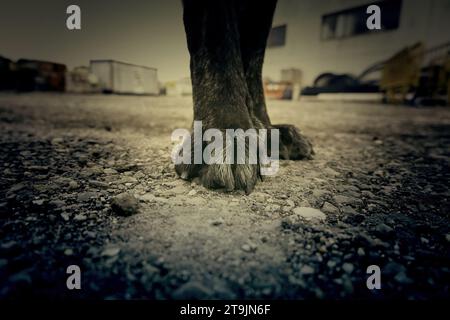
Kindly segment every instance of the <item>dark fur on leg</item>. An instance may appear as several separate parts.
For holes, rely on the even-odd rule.
[[[191,57],[190,61],[194,108],[194,120],[201,120],[204,130],[211,128],[222,129],[251,129],[272,128],[266,107],[262,79],[262,70],[267,39],[269,33],[277,0],[183,0],[184,12],[183,16],[189,53]],[[210,188],[225,188],[229,190],[241,189],[248,193],[252,191],[260,175],[259,164],[220,164],[176,165],[176,171],[184,180],[199,177],[204,186]],[[310,143],[293,125],[275,126],[281,130],[280,155],[287,159],[306,159],[311,158],[313,151]]]

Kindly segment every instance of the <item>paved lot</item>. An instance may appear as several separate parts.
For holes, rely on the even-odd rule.
[[[282,161],[279,174],[259,183],[251,195],[211,191],[176,178],[170,158],[172,129],[190,126],[192,111],[190,98],[39,94],[2,94],[0,101],[0,297],[39,296],[58,298],[84,297],[97,298],[384,298],[397,297],[418,299],[449,296],[450,270],[449,192],[450,170],[450,108],[413,108],[370,104],[334,103],[269,102],[269,110],[273,123],[294,123],[313,141],[316,153],[314,161]],[[82,273],[82,289],[77,291],[66,290],[66,267],[72,264],[80,266]],[[368,290],[366,269],[370,264],[381,267],[381,290]],[[325,220],[305,220],[305,207],[316,208],[325,214]],[[126,206],[128,200],[134,215],[123,216],[110,205]],[[116,200],[117,195],[126,192],[139,200],[133,205],[133,198]]]

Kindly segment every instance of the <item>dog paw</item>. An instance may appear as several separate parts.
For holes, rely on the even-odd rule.
[[[204,160],[205,155],[203,153],[208,144],[203,143],[196,148],[201,148],[202,156],[201,163],[181,163],[175,165],[175,170],[180,177],[185,180],[190,180],[198,178],[203,186],[210,189],[224,189],[228,191],[239,190],[243,190],[248,194],[252,192],[257,182],[261,177],[260,167],[258,163],[257,150],[249,150],[249,141],[241,137],[239,138],[241,147],[234,145],[235,141],[231,143],[223,135],[223,147],[217,149],[208,161]],[[194,155],[196,146],[193,142],[191,145],[191,162],[195,157]],[[241,150],[245,156],[239,158],[237,150]],[[231,157],[228,153],[231,148],[233,151]],[[250,156],[252,151],[255,157]],[[230,156],[233,161],[228,161]]]
[[[309,139],[301,133],[299,129],[293,125],[285,124],[278,125],[274,125],[273,128],[279,129],[280,135],[280,158],[287,160],[300,160],[304,159],[308,160],[313,158],[314,152],[312,145]]]

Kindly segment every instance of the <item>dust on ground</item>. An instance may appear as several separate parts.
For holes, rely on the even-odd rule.
[[[170,157],[173,145],[169,136],[175,128],[189,128],[192,117],[192,98],[49,94],[2,94],[0,101],[0,297],[97,298],[115,299],[120,298],[285,298],[383,298],[398,297],[419,299],[449,296],[450,264],[449,254],[450,108],[415,108],[372,104],[293,102],[268,101],[272,123],[289,123],[297,125],[313,142],[316,154],[312,161],[283,161],[278,174],[259,183],[250,195],[208,190],[199,185],[181,180],[176,176]],[[73,264],[80,266],[82,274],[82,290],[66,289],[66,267]],[[382,269],[381,290],[368,290],[366,268],[376,264]],[[318,209],[309,220],[307,207]],[[124,211],[110,209],[115,204]]]

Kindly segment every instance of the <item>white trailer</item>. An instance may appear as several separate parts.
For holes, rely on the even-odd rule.
[[[90,65],[91,72],[98,78],[99,85],[103,92],[109,93],[130,94],[142,94],[155,95],[159,94],[159,88],[157,76],[157,69],[144,66],[142,66],[111,60],[91,60]]]

